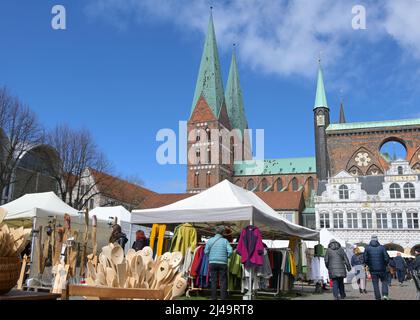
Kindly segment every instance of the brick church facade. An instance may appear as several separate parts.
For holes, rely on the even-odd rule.
[[[245,112],[236,59],[234,50],[226,88],[224,89],[212,16],[210,17],[207,33],[188,125],[188,144],[187,193],[197,193],[210,187],[225,179],[248,190],[258,192],[302,192],[306,201],[310,201],[311,193],[315,190],[317,182],[315,157],[276,159],[252,160],[252,150],[249,142],[248,123]],[[226,138],[216,130],[230,132]]]

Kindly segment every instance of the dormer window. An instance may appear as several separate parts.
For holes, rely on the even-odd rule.
[[[398,171],[398,175],[403,175],[403,167],[402,166],[398,166],[397,171]]]
[[[339,199],[343,200],[348,199],[349,199],[349,191],[347,186],[345,185],[340,185],[339,190]]]

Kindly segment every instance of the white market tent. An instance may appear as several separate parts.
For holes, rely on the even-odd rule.
[[[62,216],[66,213],[74,217],[78,217],[78,211],[65,203],[53,192],[47,192],[43,193],[39,193],[27,194],[0,207],[8,211],[5,220],[18,220],[31,219],[35,217]]]
[[[227,179],[198,194],[163,207],[151,209],[133,210],[131,214],[131,224],[148,224],[159,223],[163,224],[192,223],[210,223],[237,222],[246,221],[246,224],[253,224],[259,227],[263,233],[265,237],[271,237],[275,239],[288,239],[291,237],[297,237],[309,240],[319,240],[319,232],[294,224],[283,218],[275,211],[255,194],[231,183]]]

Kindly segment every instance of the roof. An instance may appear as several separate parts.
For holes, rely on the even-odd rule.
[[[214,116],[218,118],[221,110],[224,99],[224,92],[217,46],[212,14],[210,14],[208,25],[208,29],[203,52],[194,96],[191,111],[191,115],[192,115],[198,101],[201,96],[203,96],[214,115]]]
[[[247,122],[245,114],[244,107],[242,92],[240,84],[238,69],[237,67],[235,50],[232,55],[232,60],[230,68],[226,90],[225,95],[225,100],[230,123],[231,123],[233,129],[239,129],[242,133],[247,127]]]
[[[234,175],[237,176],[260,175],[287,174],[312,173],[316,173],[316,162],[315,157],[304,157],[300,158],[284,158],[276,159],[254,160],[237,161],[234,165]]]
[[[255,192],[255,194],[265,202],[272,208],[275,210],[297,210],[297,211],[301,209],[303,205],[303,191],[292,192],[294,191],[284,191],[282,192]]]
[[[359,176],[357,177],[361,185],[362,190],[366,191],[368,195],[378,195],[379,192],[383,189],[384,175],[369,175],[367,176]],[[319,181],[318,184],[318,191],[317,193],[319,196],[322,195],[322,192],[326,191],[326,181]]]
[[[124,203],[138,205],[148,197],[149,197],[157,193],[155,192],[127,181],[93,169],[90,169],[90,171],[95,180],[96,185],[99,190],[101,194]]]
[[[156,194],[152,195],[145,199],[145,201],[140,204],[138,208],[138,209],[142,209],[157,208],[168,205],[187,198],[193,195],[192,193],[183,193],[179,194]]]
[[[323,76],[321,65],[319,65],[317,83],[316,97],[315,100],[314,109],[321,107],[329,108],[328,107],[328,105],[326,97],[325,89],[324,85]]]
[[[331,124],[327,127],[326,131],[345,130],[363,129],[376,128],[394,127],[409,126],[420,126],[420,118],[416,119],[395,120],[379,121],[363,122],[343,123],[339,123]]]
[[[282,192],[256,192],[254,193],[265,202],[272,208],[276,210],[282,209],[285,210],[299,210],[301,207],[301,202],[303,198],[303,192],[301,191],[296,192],[290,191],[286,191]],[[195,194],[189,193],[182,193],[180,194],[156,194],[149,197],[143,202],[139,205],[138,209],[146,209],[157,208],[165,206],[190,197]]]

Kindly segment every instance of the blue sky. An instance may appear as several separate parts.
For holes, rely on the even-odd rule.
[[[185,192],[185,165],[160,166],[154,157],[159,143],[154,138],[160,128],[178,128],[178,121],[187,120],[190,111],[208,18],[209,1],[129,0],[62,0],[58,1],[4,0],[0,4],[0,85],[5,85],[32,108],[47,128],[59,123],[67,123],[74,127],[86,127],[90,129],[97,143],[113,163],[117,174],[141,176],[147,187],[160,192]],[[265,158],[310,156],[314,154],[312,112],[315,93],[317,60],[320,50],[323,61],[325,85],[333,122],[338,118],[340,90],[344,98],[347,121],[363,121],[420,117],[420,88],[419,84],[420,71],[420,1],[412,0],[390,1],[340,1],[324,0],[280,1],[232,0],[228,1],[212,1],[224,83],[227,79],[233,41],[238,44],[238,62],[248,121],[251,129],[265,129]],[[51,8],[56,4],[63,4],[67,11],[67,31],[58,31],[51,28]],[[365,4],[367,15],[367,30],[352,30],[352,5]]]

